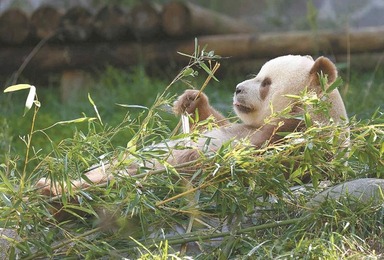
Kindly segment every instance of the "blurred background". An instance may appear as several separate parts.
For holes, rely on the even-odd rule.
[[[367,26],[379,26],[384,24],[384,19],[383,15],[384,7],[384,2],[381,0],[368,0],[364,1],[354,0],[314,0],[310,1],[306,0],[240,0],[235,3],[230,0],[191,0],[190,2],[245,20],[251,24],[263,30],[307,29],[310,28],[307,21],[307,7],[308,3],[312,4],[318,11],[317,21],[320,28],[342,28],[346,26],[360,27]],[[17,7],[30,12],[44,5],[48,4],[60,8],[68,8],[77,5],[81,5],[95,10],[101,7],[105,4],[115,4],[128,7],[141,2],[137,0],[118,0],[112,1],[89,0],[0,0],[0,13],[12,7]],[[146,1],[164,4],[170,1],[166,0],[159,0],[157,1]]]

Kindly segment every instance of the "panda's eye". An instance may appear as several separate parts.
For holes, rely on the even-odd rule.
[[[268,77],[267,77],[262,81],[261,86],[262,87],[266,87],[272,84],[272,82],[270,78]]]

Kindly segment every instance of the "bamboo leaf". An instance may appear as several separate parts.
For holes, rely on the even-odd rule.
[[[144,106],[138,105],[133,105],[121,104],[117,103],[115,104],[122,107],[131,108],[138,108],[142,109],[149,110],[149,108]]]
[[[101,124],[102,126],[103,124],[103,123],[99,113],[97,107],[94,102],[90,95],[90,93],[88,93],[88,99],[91,104],[92,105],[94,109],[98,119]]]
[[[322,70],[318,75],[321,89],[324,93],[326,91],[326,87],[328,80],[327,75],[324,75]]]
[[[7,206],[12,207],[12,203],[10,199],[3,193],[1,191],[0,196],[3,201]]]
[[[186,134],[190,133],[189,117],[187,115],[183,115],[181,116],[182,124],[183,133]]]
[[[309,113],[305,113],[304,116],[305,123],[306,127],[308,127],[312,126],[312,122],[311,117]]]
[[[213,74],[213,73],[208,67],[205,63],[201,63],[198,65],[200,65],[202,69],[216,81],[218,82],[219,81]]]
[[[180,55],[185,56],[189,58],[196,58],[194,56],[186,54],[181,52],[176,52]]]
[[[197,60],[198,59],[199,51],[198,39],[196,37],[194,41],[195,45],[194,44],[195,48],[194,53],[194,58]]]
[[[188,67],[190,68],[186,68],[183,72],[182,74],[185,78],[185,76],[193,76],[191,77],[195,76],[195,72],[192,68]]]
[[[7,87],[4,91],[4,93],[13,92],[25,89],[27,89],[31,88],[31,85],[27,84],[16,84],[18,85],[14,85]]]
[[[14,187],[9,180],[5,174],[4,176],[4,174],[1,170],[0,172],[0,176],[2,180],[2,181],[7,187],[9,189],[13,191],[14,191]],[[5,169],[6,166],[4,164],[0,165]]]
[[[36,94],[36,89],[35,87],[31,85],[30,88],[29,93],[27,97],[25,105],[24,112],[23,116],[27,115],[26,114],[31,108],[34,103],[35,98]]]
[[[287,94],[283,96],[295,99],[299,99],[302,98],[298,95],[295,95],[291,94],[293,95],[289,94]]]
[[[37,130],[35,131],[38,132],[45,131],[54,127],[58,125],[63,125],[79,123],[90,121],[96,120],[96,118],[94,117],[82,117],[84,118],[79,118],[71,120],[63,121],[61,121],[57,122],[50,126],[43,129]]]
[[[40,103],[36,100],[35,101],[36,93],[36,87],[32,85],[26,84],[16,84],[18,85],[13,85],[8,87],[4,90],[4,94],[5,93],[13,92],[26,89],[29,89],[29,93],[26,100],[23,116],[27,115],[26,114],[31,108],[34,103],[39,107],[40,107]]]
[[[326,93],[330,93],[335,89],[342,85],[343,84],[343,80],[339,77],[326,89]]]
[[[65,211],[69,213],[74,216],[77,216],[78,218],[82,218],[79,214],[78,212],[82,212],[86,213],[90,215],[94,215],[96,213],[91,209],[89,209],[85,207],[80,205],[80,206],[72,204],[68,204],[62,209]]]
[[[75,120],[61,121],[58,122],[54,125],[62,125],[66,124],[79,123],[87,121],[97,119],[93,117],[92,118],[86,117],[82,117],[84,118],[73,119]]]

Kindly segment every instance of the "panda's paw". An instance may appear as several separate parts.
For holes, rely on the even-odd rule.
[[[206,95],[198,90],[186,90],[183,94],[179,96],[177,100],[175,101],[173,106],[173,110],[176,115],[180,115],[185,113],[192,114],[194,114],[197,108],[200,112],[208,106],[208,99]]]

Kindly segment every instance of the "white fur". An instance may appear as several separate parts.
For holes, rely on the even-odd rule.
[[[264,124],[264,119],[271,115],[271,103],[273,106],[273,110],[277,112],[285,108],[289,104],[289,100],[283,95],[290,94],[298,94],[309,82],[309,73],[314,63],[313,59],[309,56],[288,55],[276,58],[265,63],[255,78],[241,82],[237,87],[241,87],[245,90],[238,95],[234,95],[234,110],[241,120],[246,124],[258,127]],[[262,81],[267,77],[271,78],[272,82],[268,96],[263,101],[260,97],[260,89]],[[253,110],[249,113],[243,113],[237,108],[237,104],[243,105]]]

